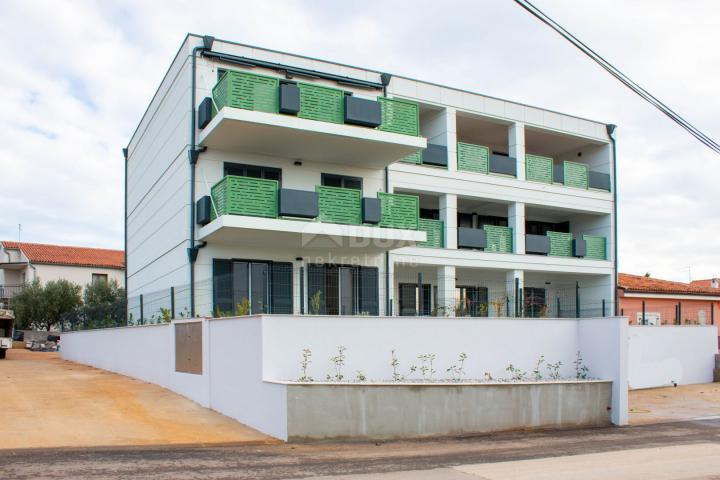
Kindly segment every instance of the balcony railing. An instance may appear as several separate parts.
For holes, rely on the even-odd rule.
[[[573,233],[557,232],[550,231],[545,235],[540,235],[526,234],[526,253],[531,254],[538,254],[563,257],[573,257],[597,260],[607,260],[607,240],[604,236],[588,235],[581,235],[580,238],[573,238]]]
[[[280,189],[278,181],[229,175],[214,185],[211,190],[212,201],[214,208],[209,220],[222,215],[239,215],[270,218],[298,217],[328,223],[355,225],[376,225],[380,227],[419,230],[419,198],[413,195],[378,193],[376,198],[363,198],[360,190],[323,186],[316,186],[315,192],[295,190]]]
[[[375,100],[354,97],[344,90],[305,82],[290,82],[274,77],[239,71],[226,71],[212,90],[215,113],[224,107],[228,107],[272,113],[291,115],[310,120],[332,123],[352,125],[412,136],[420,136],[419,119],[419,105],[411,101],[400,99],[380,97]],[[199,125],[202,129],[209,121]]]
[[[596,189],[610,191],[610,175],[600,172],[590,171],[588,166],[584,164],[575,162],[565,161],[561,164],[555,165],[552,158],[528,154],[526,156],[526,180],[534,182],[545,183],[550,184],[555,183],[559,183],[569,187],[584,189]]]
[[[18,294],[25,288],[25,284],[19,284],[17,285],[0,285],[0,308],[7,307],[11,303],[13,298]]]
[[[513,230],[509,227],[487,225],[483,225],[483,229],[486,233],[486,243],[485,252],[513,253]]]
[[[439,220],[419,218],[419,230],[427,232],[427,239],[424,243],[419,243],[418,246],[427,247],[440,248],[444,248],[444,222]]]

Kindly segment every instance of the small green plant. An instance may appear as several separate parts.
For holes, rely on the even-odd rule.
[[[359,370],[357,371],[356,372],[356,381],[360,382],[364,382],[367,381],[367,378],[364,373],[360,370]]]
[[[391,352],[391,360],[392,374],[392,378],[394,382],[398,382],[404,380],[404,378],[398,371],[400,364],[395,352],[394,348]]]
[[[171,314],[171,310],[167,308],[160,308],[160,315],[165,323],[170,323],[171,319],[172,321]]]
[[[546,366],[547,370],[548,370],[550,379],[555,380],[559,380],[560,378],[560,366],[561,368],[563,362],[559,361],[553,364],[549,362]]]
[[[503,296],[501,297],[497,297],[490,301],[490,303],[494,310],[494,314],[497,316],[502,316],[503,309],[506,308],[507,297]]]
[[[315,315],[319,315],[321,311],[322,292],[319,290],[311,296],[309,300],[310,314]]]
[[[250,314],[251,310],[251,305],[249,299],[243,298],[240,303],[237,303],[235,307],[235,316],[246,316]]]
[[[493,381],[494,379],[490,372],[484,372],[484,377],[486,381]]]
[[[544,362],[545,364],[545,358],[542,354],[539,358],[533,371],[534,378],[537,382],[538,381],[543,379],[541,367]]]
[[[300,382],[312,382],[313,378],[308,375],[308,367],[312,363],[311,359],[312,355],[311,349],[305,348],[302,353],[301,368],[302,376],[297,380]]]
[[[419,368],[423,380],[431,380],[436,372],[433,367],[433,363],[437,355],[430,353],[418,355],[418,359],[422,362]]]
[[[337,347],[337,355],[331,357],[330,360],[333,363],[335,372],[334,375],[327,374],[326,379],[329,381],[334,381],[339,382],[343,380],[344,376],[342,372],[342,369],[345,364],[346,357],[344,352],[348,349],[341,345]]]
[[[576,375],[576,379],[588,379],[589,369],[584,363],[580,351],[577,351],[575,361],[572,363],[575,365]]]
[[[506,371],[510,374],[510,378],[515,381],[521,381],[525,379],[526,377],[526,372],[518,368],[517,368],[511,363],[506,367]]]
[[[464,369],[463,369],[465,361],[469,355],[463,352],[459,354],[457,363],[452,365],[448,369],[447,367],[447,372],[451,373],[452,379],[459,382],[462,378],[465,373]]]

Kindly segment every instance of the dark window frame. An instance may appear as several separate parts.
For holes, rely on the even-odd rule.
[[[370,316],[379,316],[379,267],[345,264],[317,264],[313,263],[307,265],[308,280],[307,297],[308,312],[311,312],[311,298],[319,291],[324,292],[324,297],[321,302],[320,309],[316,314],[325,315],[361,315],[366,313]],[[341,293],[341,269],[352,269],[351,275],[353,280],[352,291],[352,313],[345,313],[340,311],[342,304]],[[327,273],[333,272],[332,278]],[[363,283],[370,282],[369,286]]]
[[[359,190],[361,193],[363,190],[363,181],[362,177],[357,177],[345,175],[328,173],[321,173],[321,186],[329,186],[339,188],[343,188]],[[327,185],[327,179],[336,179],[340,180],[340,185]],[[347,186],[344,184],[349,181],[355,182],[359,182],[359,187]]]
[[[106,273],[91,273],[91,285],[95,285],[101,282],[105,285],[109,285],[109,275]]]
[[[223,167],[223,172],[224,176],[230,175],[237,176],[241,176],[253,178],[257,178],[277,180],[279,185],[282,186],[282,168],[233,162],[224,162]],[[260,171],[260,177],[258,177],[247,175],[248,168],[257,169]],[[230,169],[243,169],[242,173],[236,171],[231,174]],[[277,178],[272,178],[273,175],[277,175]],[[270,179],[267,174],[271,174]]]
[[[294,284],[294,270],[292,262],[281,262],[268,260],[241,258],[214,258],[212,265],[213,297],[213,314],[217,314],[219,309],[218,300],[219,288],[217,271],[219,266],[224,263],[229,265],[229,269],[226,275],[229,275],[230,286],[223,285],[224,294],[229,296],[232,303],[235,289],[233,268],[235,263],[246,263],[249,267],[253,264],[266,264],[268,269],[267,271],[268,275],[265,295],[266,301],[266,307],[264,313],[294,314],[294,308],[293,290]],[[289,272],[289,294],[288,298],[280,298],[276,297],[276,291],[281,287],[275,284],[275,278],[281,274]],[[290,307],[283,309],[286,311],[277,311],[282,303]],[[248,278],[250,279],[252,275],[251,268],[248,268]],[[235,305],[231,305],[230,312],[234,312]],[[280,268],[288,269],[284,272],[280,272]],[[227,312],[228,310],[220,309],[220,312]],[[249,286],[253,283],[250,281]]]

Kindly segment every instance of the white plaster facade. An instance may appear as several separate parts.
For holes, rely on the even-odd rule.
[[[308,308],[307,279],[300,276],[312,264],[330,263],[377,267],[379,315],[388,315],[400,312],[399,283],[418,283],[418,272],[432,291],[432,310],[452,317],[459,285],[481,285],[493,292],[532,287],[545,290],[549,301],[567,301],[578,284],[589,315],[612,314],[615,285],[614,192],[531,182],[525,179],[525,153],[581,162],[613,179],[613,150],[606,124],[470,92],[396,76],[391,77],[385,95],[420,103],[420,141],[392,137],[361,127],[326,124],[287,116],[224,108],[206,128],[194,131],[198,148],[205,147],[195,166],[194,202],[209,194],[211,187],[223,178],[225,162],[281,168],[283,188],[314,191],[324,173],[361,177],[363,197],[372,197],[383,191],[420,196],[420,207],[435,211],[444,223],[444,248],[415,247],[420,232],[397,233],[395,239],[379,249],[371,229],[312,226],[328,236],[343,237],[337,245],[313,247],[303,240],[310,229],[306,223],[287,221],[284,234],[272,222],[248,217],[220,218],[205,226],[196,225],[191,243],[190,167],[189,162],[193,49],[203,45],[203,37],[186,37],[127,147],[126,234],[128,292],[131,311],[140,295],[167,298],[170,287],[176,287],[175,311],[190,310],[191,265],[187,248],[200,244],[194,267],[194,314],[210,315],[214,308],[213,259],[247,259],[291,263],[294,314]],[[601,235],[607,239],[606,260],[525,254],[526,222],[569,222],[569,233]],[[307,69],[377,83],[381,82],[379,72],[215,39],[211,52]],[[496,253],[457,248],[458,214],[501,216],[513,230],[513,253]],[[459,141],[479,144],[516,160],[516,177],[457,171],[457,145]],[[245,70],[249,68],[195,53],[197,61],[195,107],[212,94],[220,69]],[[442,167],[395,162],[383,169],[389,155],[402,156],[427,144],[446,146],[448,166]],[[359,97],[374,98],[384,92],[318,78],[297,80],[343,89]],[[285,79],[280,69],[253,67],[252,73]],[[152,308],[169,308],[159,299]],[[352,245],[352,238],[368,241]]]

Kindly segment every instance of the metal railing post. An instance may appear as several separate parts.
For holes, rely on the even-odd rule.
[[[143,298],[143,294],[141,294],[139,295],[140,307],[140,316],[139,320],[141,326],[142,325],[144,324],[144,311]]]
[[[417,285],[417,303],[418,301],[417,310],[417,316],[421,316],[423,311],[423,288],[422,290],[423,277],[422,272],[418,272]]]
[[[644,299],[642,302],[642,325],[647,325],[646,318],[646,303]]]
[[[579,282],[576,281],[575,294],[576,292],[576,318],[580,318],[580,299],[579,286]]]
[[[561,316],[561,305],[560,298],[558,295],[556,298],[556,305],[557,317],[560,318]]]
[[[305,296],[304,289],[305,285],[304,276],[305,278],[304,271],[304,266],[300,266],[299,273],[299,285],[300,297],[299,301],[300,305],[300,314],[305,314]]]
[[[602,300],[602,317],[605,317],[606,315],[606,302],[604,298]]]
[[[715,303],[711,302],[710,307],[710,317],[711,325],[714,325],[714,304]]]
[[[519,289],[519,278],[515,278],[514,291],[514,298],[515,310],[514,315],[515,317],[519,317],[519,294],[520,296]]]
[[[681,325],[682,325],[682,302],[678,302],[678,324]]]
[[[174,286],[170,286],[170,299],[171,305],[170,303],[171,309],[171,319],[175,319],[175,293]]]

